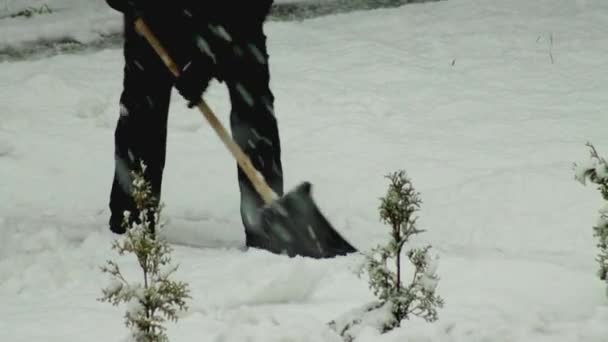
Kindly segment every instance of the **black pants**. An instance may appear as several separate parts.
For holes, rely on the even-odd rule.
[[[110,199],[110,229],[117,233],[124,233],[125,229],[121,225],[124,210],[132,212],[132,217],[137,214],[131,196],[131,171],[138,169],[139,162],[143,161],[147,166],[145,174],[147,180],[151,183],[153,194],[160,201],[163,171],[165,163],[168,113],[173,78],[160,59],[144,39],[134,32],[130,25],[126,25],[124,52],[125,57],[124,78],[124,88],[120,101],[120,114],[115,133],[115,170]],[[279,195],[283,195],[283,184],[280,141],[274,111],[274,97],[269,87],[269,72],[266,39],[260,23],[260,28],[233,35],[230,45],[217,50],[218,70],[209,70],[210,75],[219,76],[228,88],[232,107],[230,121],[233,138],[249,157],[256,168],[264,177],[274,191]],[[256,245],[256,234],[252,220],[256,219],[256,208],[264,204],[243,172],[238,168],[238,178],[241,197],[241,212],[248,245]],[[168,48],[171,54],[171,37],[164,37],[160,31],[158,36],[161,42],[168,42]],[[178,64],[187,62],[189,57],[178,54],[173,55]]]

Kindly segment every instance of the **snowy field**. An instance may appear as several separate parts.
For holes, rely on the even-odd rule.
[[[286,189],[306,180],[313,182],[315,199],[334,225],[362,251],[386,240],[387,230],[378,220],[377,207],[386,187],[385,173],[405,168],[424,201],[419,225],[427,231],[417,242],[433,244],[441,259],[439,293],[447,302],[434,325],[414,319],[382,337],[367,330],[359,341],[608,341],[606,287],[595,276],[593,225],[602,200],[593,186],[584,187],[573,180],[572,163],[587,158],[586,140],[592,141],[601,152],[608,155],[608,63],[608,3],[604,0],[451,0],[440,2],[361,12],[291,23],[271,22],[267,27],[273,86],[282,139]],[[113,170],[113,131],[118,112],[123,62],[121,49],[108,49],[98,52],[0,64],[0,342],[122,341],[129,333],[122,323],[123,309],[95,301],[107,279],[97,268],[111,256],[107,203]],[[362,259],[357,255],[329,260],[291,259],[259,251],[244,251],[234,162],[199,114],[186,108],[184,101],[174,93],[170,115],[168,156],[163,193],[169,240],[176,244],[174,258],[181,266],[177,277],[190,283],[192,293],[191,308],[177,325],[168,324],[171,341],[311,341],[340,341],[324,323],[372,299],[364,279],[360,280],[351,271]],[[223,86],[215,83],[205,97],[225,123],[230,104]],[[120,259],[130,272],[137,270],[132,259]]]
[[[102,0],[0,0],[0,61],[37,57],[42,58],[64,53],[85,52],[119,46],[122,40],[122,18]],[[400,4],[433,1],[439,0],[275,0],[269,19],[273,21],[290,21],[358,10],[385,7],[394,7]]]

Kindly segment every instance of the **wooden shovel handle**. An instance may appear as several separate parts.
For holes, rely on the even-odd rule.
[[[254,167],[250,159],[234,141],[208,105],[202,98],[200,102],[197,106],[200,111],[235,158],[239,166],[244,172],[266,204],[269,204],[278,197],[268,185],[261,174]],[[174,76],[177,77],[180,75],[180,70],[161,43],[152,32],[143,19],[139,18],[135,20],[136,31],[144,37],[156,52]]]

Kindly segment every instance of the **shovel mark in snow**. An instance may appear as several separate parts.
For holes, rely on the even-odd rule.
[[[274,273],[260,285],[260,282],[253,284],[252,289],[243,295],[248,296],[240,300],[245,304],[268,304],[291,303],[308,302],[322,282],[327,272],[325,268],[315,266],[310,264],[303,260],[293,260],[280,266],[283,270]]]

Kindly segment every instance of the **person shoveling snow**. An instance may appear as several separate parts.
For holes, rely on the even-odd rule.
[[[241,216],[245,230],[247,246],[282,253],[320,258],[348,254],[356,251],[331,225],[318,209],[311,196],[311,184],[306,182],[284,196],[279,132],[274,112],[274,97],[269,85],[270,78],[266,42],[263,26],[273,0],[247,1],[183,1],[180,5],[139,0],[106,0],[110,6],[124,13],[125,29],[124,55],[125,59],[123,90],[120,101],[120,114],[115,133],[115,172],[110,198],[111,216],[109,222],[110,230],[118,234],[124,234],[123,213],[136,211],[131,195],[131,173],[141,161],[147,166],[145,175],[151,184],[154,197],[159,201],[166,153],[167,119],[172,86],[187,100],[190,108],[198,106],[238,162],[238,178],[241,197]],[[201,97],[212,79],[225,83],[229,91],[232,109],[230,119],[233,141]],[[235,15],[235,7],[248,16]]]

